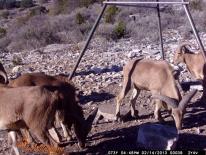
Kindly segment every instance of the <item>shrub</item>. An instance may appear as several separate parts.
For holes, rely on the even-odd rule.
[[[34,16],[48,13],[48,10],[43,6],[37,6],[32,8],[31,7],[29,15],[30,17]]]
[[[115,6],[110,6],[106,11],[105,17],[105,21],[106,23],[110,23],[114,22],[114,17],[117,13],[118,12],[118,8]]]
[[[23,8],[28,8],[34,6],[33,0],[21,0],[20,6]]]
[[[50,8],[50,14],[52,15],[65,14],[70,13],[76,9],[77,8],[85,7],[87,8],[92,4],[96,4],[94,3],[98,1],[96,0],[53,0],[54,2],[53,1],[53,6],[51,10]]]
[[[0,38],[4,37],[6,34],[6,29],[5,29],[1,27],[0,28]]]
[[[96,1],[94,0],[81,0],[80,3],[80,7],[90,7],[88,6],[92,4]]]
[[[2,17],[6,19],[8,18],[9,14],[10,14],[8,10],[5,10],[1,12],[0,15]]]
[[[8,37],[2,37],[4,38],[0,38],[0,48],[4,49],[8,46],[11,41]]]
[[[48,3],[48,0],[39,0],[40,5],[41,4]]]
[[[90,23],[85,23],[81,24],[78,28],[81,33],[85,36],[87,36],[91,29],[92,28],[92,24]]]
[[[13,65],[17,66],[18,65],[22,65],[23,63],[22,59],[18,56],[16,55],[14,55],[12,61]]]
[[[61,43],[78,43],[82,41],[84,36],[83,35],[77,28],[71,31],[69,31],[65,32],[67,31],[57,33],[57,34],[60,39]]]
[[[65,13],[69,5],[69,0],[54,0],[53,7],[51,11],[52,16],[53,15],[57,15],[63,13]]]
[[[115,27],[113,31],[112,38],[115,39],[119,39],[123,37],[125,35],[126,31],[126,26],[124,22],[122,21],[118,22],[118,23]]]
[[[76,16],[75,20],[76,18],[76,23],[80,25],[84,23],[85,23],[85,19],[84,18],[81,14],[82,13],[77,13]]]
[[[16,0],[0,0],[0,9],[5,9],[3,8],[10,9],[16,7]]]
[[[42,43],[42,45],[52,44],[55,43],[59,43],[59,39],[48,25],[44,25],[46,26],[41,26],[38,28],[33,27],[35,26],[29,26],[27,30],[27,31],[24,32],[24,34],[22,34],[24,39],[29,40],[40,40],[38,41]]]
[[[194,10],[198,10],[201,11],[203,9],[202,6],[203,3],[202,0],[191,0],[190,3],[190,8]]]
[[[112,33],[114,29],[115,25],[108,23],[107,24],[103,24],[99,25],[97,32],[98,35],[102,36],[108,40],[110,40],[112,37]]]
[[[28,22],[31,16],[29,15],[25,15],[27,16],[22,16],[17,18],[16,20],[16,24],[19,26],[21,26],[25,24],[26,24],[27,20]]]
[[[0,0],[0,9],[3,9],[4,8],[5,0]]]
[[[64,22],[63,22],[59,20],[53,20],[55,19],[48,17],[50,16],[45,16],[39,15],[41,16],[34,16],[32,17],[28,20],[22,21],[26,23],[25,24],[21,23],[21,25],[17,24],[14,24],[10,29],[7,34],[11,39],[11,43],[9,44],[7,48],[9,48],[12,52],[13,48],[15,51],[19,51],[27,49],[28,50],[33,49],[55,43],[59,43],[62,41],[61,40],[57,34],[57,32],[60,32],[63,28],[67,29],[64,27],[70,26],[65,22],[70,22],[65,20],[69,19],[67,18],[63,18],[61,19],[66,21]]]

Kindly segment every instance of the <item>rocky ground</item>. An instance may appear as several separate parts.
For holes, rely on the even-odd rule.
[[[153,59],[161,59],[160,49],[158,43],[150,43],[144,44],[138,43],[129,38],[120,40],[118,42],[108,41],[102,38],[95,38],[92,42],[87,51],[80,64],[76,74],[73,80],[79,90],[81,102],[85,112],[86,113],[90,112],[93,108],[103,104],[111,104],[115,105],[114,97],[117,95],[121,88],[122,76],[122,67],[129,59],[133,59],[140,56]],[[87,149],[79,150],[76,143],[71,142],[65,149],[68,152],[75,153],[82,153],[107,154],[109,150],[126,149],[133,150],[139,148],[136,144],[136,138],[139,125],[146,122],[155,122],[153,114],[153,106],[150,102],[150,92],[142,91],[139,96],[137,102],[136,107],[139,111],[140,118],[137,120],[129,120],[123,123],[105,121],[101,120],[99,124],[95,124],[88,138]],[[85,42],[82,42],[77,45],[71,44],[54,44],[31,51],[23,51],[20,53],[11,53],[7,51],[1,51],[0,56],[1,60],[5,67],[11,79],[23,73],[32,72],[44,72],[50,75],[54,75],[60,73],[69,74],[78,58],[80,50],[81,50]],[[178,150],[183,149],[202,150],[206,150],[206,123],[205,104],[198,102],[202,92],[198,92],[192,100],[187,109],[184,121],[184,127],[181,132],[179,141],[177,147]],[[164,48],[166,59],[171,63],[175,49],[177,48],[178,42],[183,40],[176,30],[169,30],[164,33]],[[0,133],[0,155],[11,154],[10,147],[7,143],[6,133]],[[185,70],[185,66],[182,64],[181,69],[180,81],[188,81],[192,79],[191,75]],[[168,124],[174,125],[172,120],[164,110],[163,114]],[[129,109],[127,102],[129,101],[129,97],[126,97],[123,108]],[[201,34],[202,41],[206,44],[206,34]],[[195,43],[194,38],[191,42]]]

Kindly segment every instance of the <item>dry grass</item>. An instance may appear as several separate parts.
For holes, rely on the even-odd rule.
[[[60,5],[60,8],[65,7],[58,15],[51,14],[51,10],[49,10],[49,14],[33,13],[31,16],[31,12],[28,11],[28,15],[18,17],[14,23],[6,30],[5,36],[0,39],[0,48],[14,49],[17,51],[28,49],[33,49],[55,43],[76,43],[86,38],[99,13],[101,10],[101,4],[94,4],[88,1],[88,3],[93,5],[83,5],[84,7],[77,7],[81,5],[80,1],[74,5],[72,5],[72,1],[66,1],[62,0],[62,5]],[[157,18],[156,10],[154,9],[119,7],[118,9],[114,8],[110,9],[109,14],[102,19],[96,34],[104,37],[108,39],[117,39],[125,36],[132,37],[137,41],[141,40],[142,41],[146,40],[155,41],[158,39]],[[167,7],[162,7],[161,12],[162,24],[163,30],[168,29],[177,29],[183,34],[181,35],[190,36],[191,29],[186,17],[184,10]],[[200,9],[198,5],[204,6],[206,2],[199,0],[199,3],[192,3],[190,7],[193,16],[198,29],[198,30],[202,31],[206,31],[206,9]],[[124,26],[118,30],[117,25],[122,21],[124,21]],[[131,14],[136,14],[136,19],[135,21],[128,16]],[[105,23],[108,17],[111,23]],[[9,14],[5,17],[8,18]],[[63,11],[64,9],[68,11]],[[119,30],[121,29],[121,33]]]

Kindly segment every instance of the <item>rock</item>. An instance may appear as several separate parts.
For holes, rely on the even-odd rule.
[[[197,129],[196,127],[196,133],[199,134],[201,133],[199,126]]]
[[[19,73],[21,68],[23,67],[21,65],[17,65],[19,66],[15,66],[12,70],[13,75],[15,73]]]
[[[189,87],[191,88],[189,89],[195,90],[193,89],[197,89],[199,91],[203,91],[203,86],[201,85],[194,85]]]
[[[116,47],[114,50],[114,52],[121,52],[123,50],[119,47]]]
[[[29,71],[27,72],[34,72],[35,69],[31,67],[30,66],[27,70]]]
[[[102,117],[107,121],[109,120],[112,121],[117,120],[116,115],[115,117],[116,104],[112,104],[111,103],[107,104],[103,104],[99,105],[98,109],[97,118],[96,116],[96,121],[97,123],[101,116]],[[128,119],[129,119],[129,118],[131,115],[130,111],[128,111],[128,107],[124,106],[121,106],[120,111],[122,121],[124,121]]]
[[[138,132],[137,143],[147,149],[158,150],[171,150],[175,149],[179,136],[178,137],[178,132],[176,128],[171,126],[163,125],[155,123],[147,123],[140,126]]]
[[[93,103],[93,101],[91,101],[86,104],[89,106],[91,106]]]
[[[101,118],[99,117],[103,117],[106,121],[111,120],[111,121],[115,121],[116,119],[115,115],[110,113],[104,112],[103,112],[100,110],[98,110],[97,116],[95,122],[99,122],[97,121]]]
[[[92,70],[95,74],[99,74],[102,73],[102,69],[97,67],[93,67],[91,68]]]
[[[161,60],[162,58],[162,56],[160,55],[156,55],[155,58],[157,60]]]
[[[160,51],[155,49],[153,49],[149,51],[151,55],[160,55]]]
[[[135,49],[131,51],[130,51],[127,56],[129,57],[127,58],[133,58],[138,56],[139,55],[140,55],[141,50]]]

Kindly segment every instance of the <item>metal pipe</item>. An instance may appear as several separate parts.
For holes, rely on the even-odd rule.
[[[192,28],[194,34],[196,38],[198,44],[202,52],[203,56],[205,60],[206,63],[206,54],[204,48],[204,47],[201,40],[199,36],[193,20],[190,12],[188,8],[188,6],[184,5],[183,4],[184,9],[189,21]],[[184,2],[186,1],[182,0],[182,2]]]
[[[157,9],[158,21],[159,35],[160,44],[161,50],[162,59],[164,60],[165,59],[163,45],[162,32],[161,20],[160,11],[159,4],[157,4]],[[158,2],[159,2],[159,0],[155,0]]]
[[[107,4],[104,4],[102,10],[99,15],[95,22],[95,23],[92,28],[90,32],[86,42],[83,49],[82,50],[80,54],[76,64],[75,63],[75,67],[74,67],[72,72],[69,77],[69,81],[70,80],[72,79],[79,64],[85,52],[86,51],[89,44],[91,40],[98,25],[102,16],[103,16],[103,14],[107,6]]]
[[[112,1],[114,2],[110,1],[109,2],[107,1],[102,2],[105,4],[112,5],[120,5],[124,4],[128,5],[132,5],[147,4],[174,4],[172,5],[177,4],[185,4],[185,5],[190,3],[188,2],[124,2],[120,1],[122,2]]]
[[[145,8],[149,8],[154,9],[157,7],[153,6],[144,6],[146,5],[142,6],[140,5],[126,4],[109,4],[112,5],[118,6],[116,5],[121,6],[122,6],[126,7],[124,6],[129,7],[140,7],[141,9],[141,7]]]

